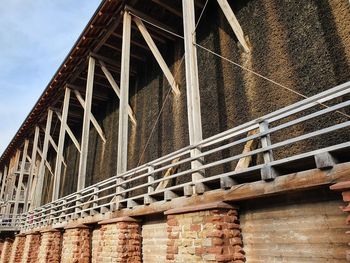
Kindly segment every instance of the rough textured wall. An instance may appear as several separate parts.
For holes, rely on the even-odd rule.
[[[344,82],[350,80],[350,10],[348,0],[311,0],[301,1],[279,0],[240,0],[230,2],[237,17],[249,41],[252,50],[250,55],[244,54],[239,46],[233,33],[222,13],[215,3],[210,3],[198,27],[198,43],[234,61],[284,85],[304,94],[310,96]],[[188,144],[186,98],[183,63],[178,72],[182,54],[182,43],[178,42],[175,48],[162,49],[180,85],[181,94],[178,98],[170,94],[158,123],[144,153],[144,150],[155,120],[170,87],[152,57],[148,58],[147,65],[138,76],[138,80],[130,85],[130,102],[135,112],[138,123],[137,127],[129,126],[129,143],[128,164],[131,168],[178,149]],[[198,52],[203,129],[203,134],[205,138],[243,123],[300,100],[301,97],[258,77],[204,51],[199,48]],[[112,98],[109,103],[93,110],[106,134],[108,141],[104,146],[95,131],[91,127],[87,184],[91,184],[114,175],[116,170],[118,125],[118,101]],[[76,191],[76,185],[79,157],[74,145],[69,145],[65,153],[68,167],[62,178],[63,187],[61,196]],[[319,137],[317,141],[311,140],[292,145],[292,150],[285,148],[275,154],[280,158],[288,154],[322,147],[344,139],[344,129],[341,133]],[[299,125],[276,134],[272,141],[278,141],[287,134],[296,136],[313,130],[317,127],[324,127],[326,123],[336,123],[342,119],[342,115],[336,114],[326,118],[320,118],[311,123]],[[223,156],[241,152],[243,147],[238,147],[230,152],[223,153]],[[223,167],[209,173],[219,172]],[[235,164],[231,164],[227,169],[233,168]]]
[[[162,263],[165,261],[167,252],[167,239],[168,235],[167,230],[167,225],[164,218],[164,220],[152,221],[147,221],[143,222],[142,227],[142,243],[143,263]]]
[[[346,262],[346,255],[347,245],[350,240],[348,236],[344,233],[348,229],[345,224],[346,215],[338,208],[342,205],[339,194],[334,194],[327,190],[322,190],[299,194],[261,200],[255,200],[246,204],[241,206],[240,212],[240,216],[244,248],[246,254],[247,262],[251,263],[276,262],[331,262],[337,263]]]

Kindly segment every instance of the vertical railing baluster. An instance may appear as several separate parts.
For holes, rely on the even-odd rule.
[[[265,166],[261,169],[261,176],[262,180],[268,181],[269,180],[273,180],[277,175],[276,170],[272,167],[271,167],[270,163],[274,160],[272,150],[268,150],[263,152],[263,157]],[[260,133],[268,133],[262,136],[261,137],[261,144],[262,148],[265,148],[271,145],[271,140],[269,132],[269,125],[267,121],[262,121],[264,122],[259,123],[259,127]]]

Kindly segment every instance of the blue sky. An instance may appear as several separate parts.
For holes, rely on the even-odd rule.
[[[15,134],[44,89],[75,42],[102,0],[87,0],[83,1],[73,0],[9,0],[0,9],[0,156]]]

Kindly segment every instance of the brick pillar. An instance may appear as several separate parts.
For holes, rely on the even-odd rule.
[[[347,182],[343,182],[335,184],[330,187],[331,190],[342,192],[343,201],[348,203],[347,206],[340,207],[341,210],[348,214],[347,218],[346,219],[346,224],[349,225],[350,225],[350,181],[345,181]],[[347,261],[350,261],[350,248],[348,251],[347,249],[346,257]],[[350,234],[350,231],[347,231],[346,234]]]
[[[48,263],[46,262],[55,263],[60,263],[61,253],[61,244],[62,236],[61,231],[54,229],[50,229],[52,230],[46,230],[41,232],[42,236],[41,237],[41,241],[38,254],[38,258],[37,262],[40,263]]]
[[[85,225],[73,225],[71,226],[67,226],[63,235],[62,256],[61,263],[68,263],[72,262],[77,263],[89,263],[90,259],[90,228]]]
[[[169,262],[230,262],[241,263],[245,261],[240,227],[238,219],[238,215],[237,208],[222,202],[218,202],[209,204],[190,207],[178,208],[166,211],[168,228],[167,254],[166,261]]]
[[[1,255],[5,241],[5,238],[0,238],[0,258],[1,256]]]
[[[18,234],[16,236],[12,246],[10,258],[9,263],[20,263],[22,260],[23,251],[25,242],[25,235],[23,234]]]
[[[110,262],[126,263],[130,262],[137,263],[141,263],[141,229],[140,225],[138,221],[132,218],[128,217],[120,217],[122,218],[117,218],[106,220],[99,222],[101,226],[97,251],[97,257],[93,259],[93,262],[101,262],[105,263]]]
[[[30,232],[32,233],[27,233],[26,236],[23,252],[22,260],[21,263],[36,263],[38,259],[38,254],[40,246],[41,238],[41,234],[38,232]]]
[[[3,248],[0,259],[0,263],[8,263],[10,259],[12,247],[14,240],[13,238],[5,238],[5,242],[4,243]]]

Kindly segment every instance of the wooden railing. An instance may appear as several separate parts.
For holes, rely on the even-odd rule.
[[[114,176],[40,207],[32,211],[22,215],[22,220],[18,226],[26,229],[64,222],[77,218],[124,208],[132,208],[136,206],[148,205],[154,202],[171,200],[178,197],[187,196],[221,188],[228,189],[238,184],[261,180],[271,181],[277,176],[282,176],[291,172],[330,165],[332,161],[336,162],[338,153],[350,148],[349,132],[350,118],[348,114],[350,103],[349,97],[350,89],[350,82],[348,82],[244,124],[203,140],[198,144],[189,146],[130,170],[126,173]],[[200,160],[203,165],[195,169],[191,169],[191,161]],[[195,149],[199,153],[194,159],[189,153]],[[201,176],[192,177],[195,172]],[[253,142],[255,142],[255,147],[251,147]]]

